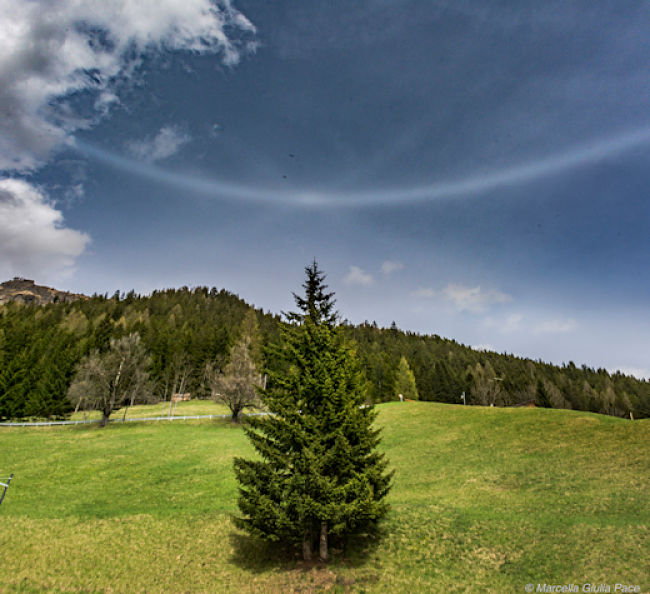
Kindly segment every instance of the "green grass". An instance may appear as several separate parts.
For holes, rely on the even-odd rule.
[[[427,403],[392,403],[379,406],[384,448],[396,473],[384,538],[370,547],[353,546],[326,566],[306,564],[255,543],[235,530],[229,518],[236,510],[237,487],[232,470],[232,456],[252,454],[241,429],[225,421],[162,423],[27,429],[0,429],[0,474],[16,473],[0,513],[0,591],[127,592],[348,592],[523,592],[526,583],[577,584],[635,584],[645,593],[650,587],[650,421],[631,422],[604,416],[562,410],[477,408]]]
[[[111,419],[122,419],[126,413],[126,419],[141,418],[145,418],[170,415],[170,407],[172,416],[208,415],[213,414],[230,414],[229,409],[224,405],[215,402],[211,400],[201,400],[195,399],[188,401],[182,401],[170,406],[170,401],[147,405],[137,405],[116,411],[111,417]],[[98,420],[102,417],[100,411],[90,411],[86,413],[79,411],[71,415],[71,420]]]

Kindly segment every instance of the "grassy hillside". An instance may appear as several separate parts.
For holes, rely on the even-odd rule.
[[[148,418],[153,417],[170,416],[170,407],[172,416],[219,415],[231,415],[229,409],[224,405],[211,400],[193,399],[189,401],[181,401],[171,405],[170,401],[147,405],[138,405],[119,410],[111,416],[111,420]],[[86,412],[79,411],[70,415],[70,420],[100,420],[102,415],[100,411],[95,410]]]
[[[626,582],[650,590],[650,423],[561,410],[483,408],[412,402],[380,405],[383,445],[396,472],[385,536],[376,547],[353,546],[328,566],[309,566],[253,543],[234,529],[228,515],[235,512],[236,485],[232,471],[232,456],[251,453],[241,429],[226,422],[143,423],[97,427],[66,427],[35,429],[3,429],[0,433],[0,476],[13,471],[16,477],[0,510],[0,591],[220,592],[225,590],[274,592],[323,590],[389,592],[505,591],[523,592],[526,583],[607,583]]]
[[[75,407],[66,394],[81,361],[96,349],[103,352],[110,348],[110,341],[137,332],[152,360],[149,369],[152,393],[160,400],[169,400],[171,394],[179,391],[192,393],[193,398],[208,396],[212,391],[207,378],[212,370],[224,368],[228,361],[230,350],[241,334],[243,319],[252,308],[237,296],[225,290],[186,287],[178,290],[155,291],[151,296],[117,295],[112,298],[97,296],[72,303],[54,303],[44,306],[25,306],[14,303],[0,304],[0,420],[19,419],[65,418]],[[505,406],[534,401],[544,406],[595,412],[629,418],[630,411],[635,418],[650,417],[650,382],[569,362],[561,367],[512,355],[478,351],[436,335],[427,336],[401,331],[396,327],[380,328],[374,323],[364,323],[357,326],[344,324],[345,335],[356,342],[358,355],[365,373],[369,398],[374,402],[397,400],[396,375],[403,356],[414,373],[420,400],[460,404],[463,391],[470,404]],[[260,342],[267,346],[280,342],[281,317],[255,310],[261,333]],[[284,364],[267,351],[266,367],[276,371]]]

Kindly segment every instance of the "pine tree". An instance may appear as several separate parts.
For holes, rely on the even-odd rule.
[[[394,388],[395,394],[398,398],[400,394],[405,399],[417,400],[419,398],[414,375],[405,357],[403,355],[399,362]]]
[[[14,418],[19,418],[24,415],[25,401],[26,400],[24,386],[29,373],[29,362],[26,351],[22,351],[15,357],[12,360],[0,376],[0,420],[4,421]]]
[[[388,507],[384,499],[389,490],[392,474],[386,472],[387,461],[376,450],[380,433],[372,427],[376,412],[366,404],[365,381],[352,347],[344,340],[342,327],[336,327],[333,293],[327,293],[323,274],[315,263],[306,269],[305,297],[294,296],[300,312],[286,315],[292,323],[283,328],[283,345],[276,350],[286,364],[280,372],[269,372],[269,387],[261,392],[261,398],[273,415],[252,419],[245,430],[261,460],[235,459],[235,472],[240,485],[239,507],[242,514],[235,522],[255,537],[302,547],[303,559],[310,560],[317,543],[320,559],[328,559],[329,535],[343,539],[350,534],[371,529],[386,514]]]
[[[96,324],[95,328],[93,329],[93,333],[91,341],[93,348],[98,350],[101,353],[107,352],[110,347],[110,340],[112,336],[113,328],[113,323],[111,319],[108,315],[103,315],[100,322]]]
[[[449,368],[445,360],[440,360],[435,365],[434,371],[435,375],[434,400],[440,402],[457,403],[459,400],[459,396],[462,390]]]
[[[444,367],[444,361],[439,361],[435,363],[434,370],[435,377],[434,392],[434,400],[440,402],[447,402],[447,395],[450,389]]]
[[[540,379],[537,383],[536,394],[536,404],[541,407],[546,408],[553,408],[548,393],[544,384]]]

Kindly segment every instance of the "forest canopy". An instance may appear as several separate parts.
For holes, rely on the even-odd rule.
[[[205,287],[185,288],[154,291],[150,296],[116,292],[112,297],[98,295],[71,303],[55,303],[43,306],[8,303],[0,306],[0,420],[27,418],[63,418],[74,410],[67,393],[81,361],[91,353],[107,351],[112,340],[138,333],[150,362],[148,372],[155,400],[167,400],[178,391],[191,393],[193,398],[210,398],[209,372],[225,370],[233,347],[239,338],[247,312],[253,311],[256,317],[263,346],[278,344],[282,322],[278,316],[255,309],[231,292]],[[386,329],[368,321],[356,326],[344,321],[343,332],[355,345],[366,378],[368,398],[374,402],[399,399],[396,389],[402,357],[413,374],[419,399],[462,404],[461,393],[465,392],[467,404],[507,406],[529,403],[557,408],[566,408],[639,418],[650,416],[650,383],[626,375],[569,363],[559,366],[506,354],[474,350],[453,340],[399,330],[394,324]],[[276,369],[284,363],[271,357],[264,364],[270,369]]]

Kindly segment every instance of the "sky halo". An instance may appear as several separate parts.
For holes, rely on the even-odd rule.
[[[0,209],[0,268],[5,276],[22,275],[66,289],[88,293],[202,284],[223,287],[268,310],[289,310],[304,267],[315,255],[326,271],[344,317],[443,335],[460,341],[560,363],[567,360],[648,375],[648,315],[650,253],[649,148],[650,60],[647,49],[650,9],[648,3],[531,1],[490,5],[472,0],[449,3],[320,2],[262,4],[248,1],[170,0],[133,3],[61,0],[58,11],[44,10],[45,1],[6,2],[0,51]]]
[[[555,154],[532,161],[461,179],[437,182],[422,186],[387,189],[350,190],[341,192],[315,191],[307,189],[272,190],[212,179],[195,174],[186,174],[170,171],[150,161],[128,158],[75,139],[70,144],[83,155],[100,161],[121,171],[141,176],[154,182],[166,184],[216,198],[235,198],[263,204],[277,204],[310,207],[366,207],[415,203],[450,198],[461,198],[487,192],[503,186],[524,185],[542,177],[555,175],[612,158],[630,149],[650,144],[650,126],[643,126],[629,132],[620,133],[606,139],[601,139],[564,149]]]

